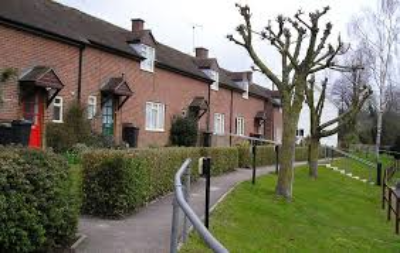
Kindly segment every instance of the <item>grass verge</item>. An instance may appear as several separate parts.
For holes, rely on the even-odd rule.
[[[384,213],[380,208],[379,198],[380,188],[354,180],[322,167],[320,169],[320,174],[317,180],[309,180],[307,167],[303,167],[296,170],[294,186],[294,198],[291,204],[282,199],[276,198],[273,190],[275,185],[276,177],[271,175],[259,178],[255,187],[249,182],[243,183],[236,188],[214,212],[211,218],[211,232],[232,252],[400,252],[400,239],[394,233],[392,224],[386,222]],[[197,234],[192,233],[189,241],[183,248],[181,252],[209,252]]]

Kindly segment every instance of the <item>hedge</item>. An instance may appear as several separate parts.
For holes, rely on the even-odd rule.
[[[216,176],[227,172],[233,171],[237,168],[239,167],[239,156],[238,149],[235,147],[214,147],[210,148],[207,148],[203,149],[203,153],[202,151],[203,156],[207,156],[211,158],[211,174],[212,176]]]
[[[70,188],[72,182],[69,178],[68,163],[61,157],[53,153],[19,148],[0,148],[0,252],[13,252],[52,251],[67,245],[74,239],[77,226],[79,209]]]
[[[215,176],[232,171],[239,167],[250,166],[250,147],[242,145],[238,147],[187,148],[169,148],[126,150],[99,150],[83,154],[83,187],[83,204],[82,209],[83,213],[104,217],[119,218],[131,213],[148,202],[169,192],[173,191],[173,182],[175,174],[186,158],[192,158],[192,180],[198,179],[198,161],[200,157],[210,156],[212,160],[211,174]],[[256,165],[261,166],[273,165],[275,161],[275,153],[274,146],[258,146]],[[307,148],[296,148],[296,161],[307,159]]]

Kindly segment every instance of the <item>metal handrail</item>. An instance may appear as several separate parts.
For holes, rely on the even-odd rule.
[[[341,154],[358,162],[368,166],[372,168],[375,168],[376,166],[377,165],[371,162],[360,158],[347,152],[341,150],[333,147],[327,147],[329,148],[340,154]]]
[[[215,252],[220,253],[227,253],[229,252],[210,232],[203,224],[200,218],[196,214],[190,206],[187,201],[187,196],[188,192],[186,188],[186,197],[183,190],[184,186],[182,183],[181,178],[190,168],[191,159],[189,157],[181,166],[177,173],[175,175],[174,184],[175,194],[173,220],[171,235],[171,252],[173,253],[177,252],[178,230],[179,232],[178,225],[179,221],[178,217],[179,207],[190,221],[192,223],[193,227],[203,239],[208,246]],[[189,179],[190,182],[190,176]],[[185,179],[188,180],[188,178]]]
[[[253,137],[242,135],[235,134],[231,133],[227,133],[226,135],[234,137],[236,137],[252,141],[254,141],[268,143],[276,145],[280,145],[281,143],[271,140],[260,138]],[[219,134],[215,134],[213,135],[217,135]]]

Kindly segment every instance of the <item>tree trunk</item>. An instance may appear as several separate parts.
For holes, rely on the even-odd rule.
[[[318,176],[318,168],[319,150],[319,139],[315,138],[311,138],[310,140],[309,149],[309,173],[310,177],[314,178],[315,180]]]
[[[289,200],[292,198],[292,187],[293,179],[294,175],[293,166],[295,151],[295,133],[297,126],[298,120],[298,116],[292,115],[283,108],[283,122],[282,145],[280,151],[280,167],[278,175],[278,179],[276,187],[276,193],[278,196],[282,196]]]
[[[376,151],[376,160],[379,161],[379,149],[381,145],[381,141],[382,127],[382,119],[383,109],[382,111],[381,106],[380,104],[377,113],[377,125],[376,142],[376,147],[375,145]]]

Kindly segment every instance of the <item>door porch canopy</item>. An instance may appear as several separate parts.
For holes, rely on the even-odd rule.
[[[45,66],[35,66],[23,74],[19,79],[19,84],[23,87],[36,87],[45,89],[47,91],[48,95],[46,103],[47,107],[51,104],[54,99],[58,94],[64,87],[64,85],[53,69],[49,67]]]
[[[133,94],[133,92],[123,77],[112,77],[101,87],[101,91],[104,98],[102,102],[103,105],[108,99],[109,99],[113,97],[117,97],[118,99],[118,109],[122,108],[122,107],[125,103]],[[118,98],[122,97],[122,101]]]

